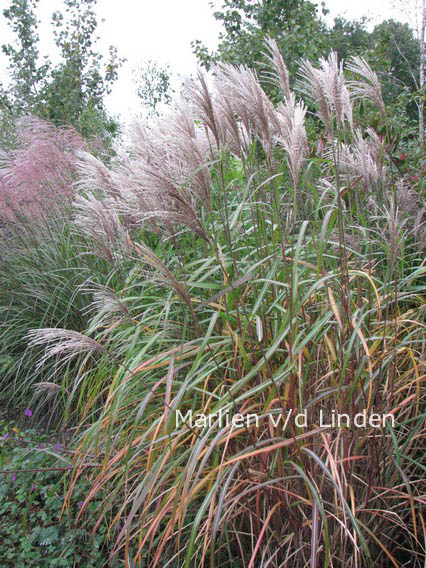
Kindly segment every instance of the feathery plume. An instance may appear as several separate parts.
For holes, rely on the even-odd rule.
[[[215,141],[215,152],[217,152],[221,146],[225,146],[227,142],[226,125],[221,114],[217,112],[217,105],[215,99],[207,84],[206,75],[199,69],[197,72],[197,80],[187,79],[184,84],[183,96],[193,107],[195,117],[200,120],[205,128],[212,133]]]
[[[245,132],[254,134],[261,142],[266,154],[270,157],[275,145],[279,127],[274,106],[263,90],[254,71],[245,66],[236,67],[228,64],[215,68],[216,83],[223,96],[228,98],[232,113],[240,119],[243,125]]]
[[[426,207],[422,208],[418,193],[409,184],[406,180],[401,179],[396,183],[395,196],[398,209],[412,232],[421,251],[426,247]],[[392,203],[394,197],[390,192],[388,196],[390,203]]]
[[[272,79],[273,83],[281,89],[285,100],[289,98],[291,92],[290,89],[289,73],[287,67],[281,54],[276,40],[272,38],[268,38],[266,41],[266,46],[267,52],[265,56],[268,62],[267,66],[271,69],[263,73],[268,78]]]
[[[148,127],[137,121],[131,129],[128,153],[120,152],[111,167],[107,168],[101,161],[86,153],[79,152],[78,169],[79,179],[76,185],[80,190],[90,191],[94,190],[108,197],[102,200],[92,196],[77,199],[75,204],[78,212],[76,223],[96,241],[103,255],[111,261],[112,255],[111,243],[124,232],[117,214],[122,216],[127,226],[139,226],[142,222],[155,232],[167,231],[172,236],[176,231],[176,225],[185,224],[208,241],[207,235],[199,218],[197,201],[210,204],[210,191],[211,181],[208,164],[217,153],[217,148],[212,152],[216,145],[207,134],[209,127],[204,128],[196,125],[193,109],[183,98],[176,102],[169,115],[159,117]],[[203,83],[200,88],[202,93],[197,91],[200,105],[204,88]]]
[[[426,207],[424,207],[418,211],[414,224],[414,234],[419,244],[420,251],[426,249]]]
[[[91,312],[95,314],[96,320],[104,325],[108,325],[116,321],[117,317],[128,321],[132,321],[129,309],[126,305],[117,295],[114,290],[111,289],[104,285],[93,283],[93,284],[85,288],[84,292],[91,294],[93,299],[90,305],[86,310],[87,313]]]
[[[385,108],[380,83],[376,74],[370,67],[364,58],[357,56],[352,56],[346,67],[351,72],[362,77],[362,79],[350,81],[349,84],[352,94],[356,98],[368,98],[377,105],[383,117],[385,117]]]
[[[129,254],[130,252],[127,242],[127,231],[121,223],[116,207],[116,203],[111,199],[98,199],[92,194],[85,197],[79,194],[74,201],[74,208],[76,212],[74,224],[93,240],[97,247],[97,254],[112,263],[117,259],[117,255]]]
[[[33,387],[35,391],[39,394],[55,395],[56,394],[62,390],[62,387],[58,384],[46,381],[42,381],[44,382],[39,382],[34,384]]]
[[[246,126],[239,120],[235,106],[230,99],[227,84],[219,78],[215,84],[217,94],[216,101],[218,112],[222,117],[227,129],[229,136],[230,147],[231,151],[241,159],[246,157],[253,138],[250,130],[247,130]]]
[[[112,197],[119,197],[120,194],[115,185],[110,169],[98,158],[89,152],[79,150],[76,154],[77,158],[76,163],[76,169],[78,178],[74,185],[81,191],[86,192],[92,192],[94,188]]]
[[[106,351],[104,347],[96,341],[76,331],[59,328],[44,328],[40,329],[31,329],[27,335],[28,343],[29,347],[40,346],[46,345],[45,352],[38,362],[37,369],[41,368],[49,358],[60,356],[62,363],[69,361],[75,356],[84,353],[101,352],[105,353]]]
[[[315,100],[319,107],[317,114],[329,131],[332,125],[332,119],[330,113],[330,109],[326,94],[323,74],[307,60],[302,62],[299,71],[300,81],[296,84],[300,91],[304,92],[314,100]]]
[[[346,85],[343,70],[343,63],[338,64],[337,54],[333,51],[326,60],[323,57],[320,61],[320,67],[316,68],[307,60],[303,61],[299,69],[299,78],[298,86],[300,90],[312,98],[318,104],[318,116],[324,124],[330,135],[333,131],[335,118],[338,125],[342,124],[346,119],[352,127],[352,106],[349,92]]]
[[[203,128],[195,127],[193,114],[187,102],[181,100],[176,105],[172,114],[156,122],[149,131],[142,131],[138,125],[134,135],[139,141],[133,155],[122,167],[127,181],[121,192],[123,201],[128,204],[127,211],[140,221],[144,220],[165,227],[171,235],[175,233],[174,224],[184,223],[208,241],[208,238],[199,218],[196,201],[210,204],[210,193],[211,181],[208,165],[210,157],[210,143]]]
[[[383,163],[382,143],[380,139],[372,129],[368,129],[369,138],[364,138],[361,131],[358,128],[355,133],[355,143],[350,146],[343,144],[340,151],[340,166],[347,175],[352,178],[361,178],[365,189],[373,188],[374,190],[378,189],[380,183],[384,182],[386,175],[386,169]]]
[[[69,202],[74,193],[73,182],[75,178],[76,166],[76,152],[87,145],[74,129],[70,127],[64,127],[58,128],[47,121],[32,117],[22,117],[17,124],[17,148],[7,155],[3,152],[0,158],[0,187],[2,206],[0,213],[2,218],[14,221],[20,215],[38,216],[44,211],[50,211],[59,209]]]
[[[287,161],[294,185],[296,188],[300,170],[305,158],[307,151],[307,139],[304,120],[305,121],[306,109],[302,101],[296,103],[294,97],[290,97],[281,108],[281,113],[284,118],[283,123],[283,135],[277,138],[278,142],[283,145],[287,153]]]
[[[404,180],[399,180],[396,185],[396,201],[399,208],[403,213],[408,215],[417,214],[419,210],[419,202],[418,197],[416,191],[404,182]]]

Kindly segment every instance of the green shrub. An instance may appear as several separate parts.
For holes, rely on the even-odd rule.
[[[107,525],[101,526],[94,538],[90,534],[90,526],[83,527],[75,527],[75,518],[81,507],[82,501],[91,485],[82,478],[76,487],[73,497],[68,504],[67,510],[63,511],[64,471],[70,467],[70,454],[65,452],[63,445],[56,443],[30,426],[21,429],[2,419],[0,423],[0,513],[2,520],[0,528],[1,551],[0,556],[0,566],[22,568],[32,565],[42,568],[51,566],[74,567],[86,566],[96,568],[104,565],[108,558],[108,548],[106,540]],[[96,507],[96,503],[92,503],[93,511]]]

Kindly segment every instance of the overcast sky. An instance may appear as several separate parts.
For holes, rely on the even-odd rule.
[[[98,49],[106,54],[109,43],[115,45],[118,49],[119,54],[128,60],[121,69],[119,78],[106,102],[110,112],[121,115],[125,120],[140,111],[140,104],[132,78],[132,71],[139,63],[152,59],[163,65],[169,64],[174,76],[189,74],[195,70],[196,64],[190,45],[192,40],[200,39],[211,49],[215,48],[220,27],[213,16],[209,0],[98,0],[97,11],[98,17],[106,20],[98,25],[98,34],[101,38]],[[351,19],[357,19],[363,16],[371,16],[373,24],[391,17],[404,20],[404,15],[393,7],[394,0],[326,0],[326,6],[330,9],[329,21],[339,14]],[[39,7],[41,51],[52,56],[55,50],[52,38],[52,31],[49,24],[52,12],[62,8],[62,0],[40,0]],[[4,18],[0,14],[0,43],[9,42],[11,37]],[[0,75],[4,76],[5,58],[0,56]],[[0,8],[6,7],[10,3],[6,0],[0,0]],[[215,0],[217,7],[222,4],[222,0]]]

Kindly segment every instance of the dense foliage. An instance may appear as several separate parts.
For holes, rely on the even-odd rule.
[[[285,37],[266,38],[273,18],[312,17],[313,30],[318,23],[310,2],[262,2],[225,2],[228,27],[235,9],[235,35],[224,37],[221,46],[237,57],[241,30],[262,56],[261,74],[241,60],[219,63],[187,80],[166,113],[133,125],[127,143],[108,156],[101,144],[88,141],[71,126],[56,126],[36,117],[19,120],[12,149],[2,153],[0,172],[0,403],[17,419],[0,421],[0,509],[2,513],[0,565],[189,567],[423,567],[426,560],[424,439],[425,435],[426,224],[424,151],[419,146],[415,112],[410,115],[410,98],[395,101],[391,93],[394,83],[381,78],[346,37],[352,28],[372,58],[383,47],[377,66],[395,55],[384,38],[393,24],[385,21],[372,44],[361,23],[336,22],[335,39],[347,59],[343,62],[334,51],[321,58],[322,43],[312,59],[295,60]],[[367,418],[362,428],[353,424],[356,414]],[[386,421],[367,422],[369,416],[388,416]],[[348,417],[341,424],[331,421],[337,414]],[[167,81],[154,70],[151,79]],[[399,74],[408,70],[392,63]]]
[[[326,27],[318,16],[319,10],[315,4],[306,0],[269,0],[262,2],[255,0],[225,0],[221,9],[214,12],[215,19],[221,22],[224,30],[220,35],[220,42],[216,53],[209,53],[200,40],[193,42],[194,51],[202,65],[208,68],[219,61],[225,61],[236,65],[243,64],[256,68],[263,59],[263,47],[266,37],[274,37],[279,44],[280,50],[288,63],[290,72],[297,70],[298,60],[303,57],[314,59],[324,54],[329,46],[324,43]],[[328,13],[322,4],[322,14]]]
[[[108,550],[106,546],[106,525],[102,526],[95,538],[90,537],[89,527],[75,528],[73,520],[80,507],[85,494],[90,488],[89,482],[82,480],[68,505],[67,510],[63,510],[64,482],[66,487],[66,478],[62,480],[64,473],[70,466],[60,460],[55,456],[67,456],[63,444],[54,442],[27,424],[22,430],[10,420],[6,421],[2,419],[0,423],[0,468],[2,472],[0,479],[0,511],[2,522],[0,527],[1,549],[1,567],[25,568],[30,565],[45,568],[52,566],[84,566],[88,568],[96,568],[103,565],[108,559]],[[30,416],[26,416],[27,423],[31,420]],[[93,511],[96,507],[96,503],[92,503]],[[32,413],[27,408],[27,415]]]
[[[376,25],[371,32],[367,31],[367,18],[351,21],[341,17],[335,18],[333,26],[328,28],[320,16],[328,13],[323,2],[320,7],[306,0],[261,1],[257,0],[224,0],[222,6],[213,13],[216,20],[222,23],[223,27],[217,51],[210,52],[200,39],[192,42],[193,51],[201,65],[207,69],[220,62],[246,65],[258,72],[259,77],[263,78],[265,61],[263,46],[266,37],[273,37],[277,42],[281,53],[286,61],[291,80],[295,80],[295,75],[302,57],[315,62],[335,50],[340,60],[346,60],[351,56],[363,56],[375,69],[381,79],[385,103],[393,104],[393,116],[403,118],[399,127],[418,128],[418,137],[423,146],[424,138],[421,118],[424,112],[424,50],[422,57],[420,48],[424,41],[426,16],[420,25],[417,38],[410,26],[394,20],[388,20]],[[261,85],[272,99],[277,96],[276,88],[265,79]]]
[[[108,114],[104,105],[105,95],[109,93],[123,60],[118,57],[116,49],[110,45],[108,61],[104,61],[104,57],[94,49],[97,21],[94,9],[97,0],[65,0],[65,13],[58,11],[53,13],[52,18],[55,41],[60,53],[60,62],[54,66],[47,56],[41,60],[39,49],[38,21],[35,13],[40,0],[10,0],[9,6],[3,10],[3,14],[15,35],[15,42],[2,45],[3,52],[8,56],[9,62],[10,86],[0,89],[3,95],[0,99],[0,115],[3,125],[17,117],[30,113],[41,118],[48,119],[57,125],[73,125],[85,136],[112,134],[117,130],[118,125]]]

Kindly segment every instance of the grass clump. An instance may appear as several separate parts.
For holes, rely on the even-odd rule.
[[[66,396],[61,402],[74,450],[68,499],[72,498],[82,478],[91,482],[77,521],[90,511],[95,534],[107,519],[109,534],[114,534],[109,561],[138,566],[271,566],[422,566],[425,559],[423,442],[424,438],[425,292],[423,178],[404,175],[395,159],[399,150],[388,124],[377,75],[358,57],[349,64],[350,79],[333,54],[317,68],[304,62],[296,89],[305,95],[304,101],[288,88],[284,63],[273,41],[268,43],[272,78],[282,89],[282,101],[274,107],[254,73],[243,67],[224,66],[186,83],[183,93],[167,117],[160,118],[149,128],[135,125],[130,148],[108,167],[88,153],[79,153],[79,197],[75,200],[74,229],[87,245],[87,263],[105,262],[111,268],[108,277],[89,276],[71,288],[88,292],[87,318],[81,326],[69,321],[36,325],[27,337],[38,352],[41,367],[56,375],[66,367]],[[379,128],[358,121],[358,100],[377,107]],[[355,427],[351,418],[361,413],[391,416],[383,426]],[[347,415],[350,424],[329,424],[332,413]]]

